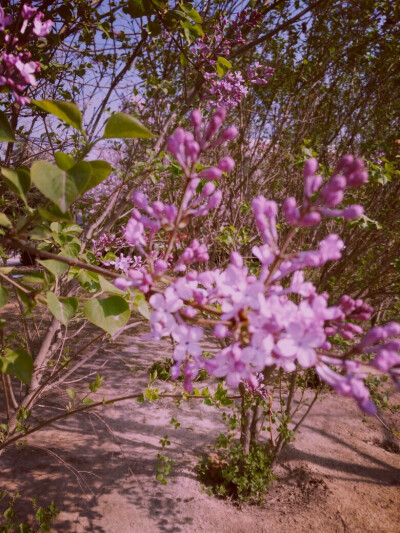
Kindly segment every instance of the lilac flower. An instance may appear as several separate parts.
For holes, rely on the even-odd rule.
[[[10,15],[5,15],[3,8],[0,7],[0,31],[4,31],[7,25],[9,25],[12,21],[12,16]]]
[[[53,21],[49,20],[42,22],[44,15],[43,13],[39,12],[34,19],[33,24],[33,28],[32,32],[37,36],[39,37],[43,37],[49,34],[51,30],[52,24],[53,26]]]
[[[308,327],[303,323],[299,321],[290,323],[285,333],[277,343],[277,350],[281,356],[291,358],[296,357],[298,361],[304,368],[308,368],[314,365],[317,359],[315,349],[321,346],[325,340],[325,335],[322,329],[317,327]]]
[[[174,359],[179,362],[183,360],[187,353],[195,357],[199,356],[201,354],[202,350],[198,343],[204,333],[200,327],[192,327],[181,325],[175,328],[172,332],[172,336],[177,343],[174,349]]]

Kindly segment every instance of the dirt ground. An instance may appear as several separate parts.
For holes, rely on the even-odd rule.
[[[22,498],[21,510],[26,512],[28,498],[37,496],[39,504],[49,504],[52,499],[61,511],[52,531],[71,533],[183,533],[190,532],[247,533],[344,532],[400,533],[400,458],[398,442],[392,440],[382,424],[375,418],[364,421],[353,401],[327,393],[316,405],[292,444],[287,447],[276,469],[277,479],[266,495],[264,504],[260,507],[246,506],[239,508],[230,503],[207,496],[193,472],[200,454],[211,450],[212,443],[224,428],[219,411],[196,400],[187,401],[178,408],[172,400],[163,399],[151,404],[140,404],[132,400],[68,418],[33,435],[26,446],[9,449],[0,457],[1,487],[20,491]],[[98,394],[107,398],[142,391],[146,386],[151,360],[168,355],[169,345],[141,341],[126,335],[108,349],[103,350],[91,365],[93,373],[99,369],[104,378],[104,386]],[[165,453],[175,461],[166,487],[156,481],[157,454],[162,452],[159,441],[167,433],[172,444]],[[41,416],[51,411],[53,415],[70,400],[64,392],[61,403],[55,395],[46,400]],[[168,422],[172,416],[182,424],[176,431]],[[82,389],[88,385],[79,382],[67,384],[69,388]],[[384,414],[386,423],[399,426],[399,421]],[[160,383],[160,389],[170,386]]]

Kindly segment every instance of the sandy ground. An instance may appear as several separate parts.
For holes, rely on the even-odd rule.
[[[293,444],[289,445],[276,469],[277,479],[266,495],[264,504],[259,507],[245,506],[238,508],[231,503],[210,497],[204,492],[193,471],[200,454],[211,450],[212,443],[224,428],[220,412],[193,399],[178,408],[172,400],[163,399],[151,404],[139,404],[133,400],[69,418],[43,430],[30,437],[26,446],[7,450],[0,459],[1,487],[20,491],[23,498],[21,510],[26,512],[26,499],[36,496],[39,504],[47,504],[53,499],[61,511],[52,531],[71,533],[93,532],[98,533],[172,533],[201,532],[238,533],[349,532],[400,533],[400,454],[396,442],[391,441],[386,430],[375,418],[364,422],[357,408],[350,400],[329,394],[316,404]],[[90,368],[94,371],[100,368],[105,381],[99,395],[107,397],[130,394],[145,389],[152,360],[168,355],[169,346],[124,337],[117,344],[101,352]],[[159,441],[167,433],[172,444],[165,453],[174,460],[173,470],[165,487],[156,482],[157,453],[162,453]],[[64,392],[61,400],[55,396],[48,398],[42,412],[60,413],[57,409],[69,401]],[[182,425],[176,430],[167,421],[175,417]],[[67,385],[77,390],[87,386],[80,382]],[[385,414],[385,420],[394,426],[399,421]]]

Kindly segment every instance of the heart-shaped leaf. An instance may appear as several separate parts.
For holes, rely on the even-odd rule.
[[[107,120],[104,133],[103,138],[153,138],[154,136],[149,130],[134,117],[124,113],[118,112],[115,113]]]
[[[30,172],[26,169],[22,168],[14,170],[12,169],[2,167],[1,172],[3,180],[7,187],[8,187],[20,197],[27,206],[27,194],[31,184]]]
[[[76,130],[82,131],[82,115],[78,107],[74,103],[62,101],[42,100],[39,101],[35,100],[30,101],[41,109],[57,117],[64,122],[69,125],[73,126]]]
[[[66,263],[51,259],[47,260],[39,260],[38,263],[45,267],[52,274],[57,278],[63,274],[68,270],[68,266]]]
[[[61,152],[57,152],[53,155],[55,155],[55,159],[58,167],[62,169],[63,170],[68,170],[74,166],[75,162],[72,156],[69,154]]]
[[[101,300],[89,300],[84,303],[83,310],[84,315],[89,321],[112,335],[114,334],[122,327],[126,324],[130,316],[130,311],[127,302],[122,298],[118,296],[112,296]]]
[[[77,311],[78,307],[78,302],[77,298],[71,297],[60,300],[57,297],[52,291],[48,291],[46,295],[47,299],[47,304],[50,311],[55,317],[61,323],[67,326],[70,321],[75,315]]]
[[[92,170],[90,164],[85,162],[78,163],[68,170],[65,171],[50,163],[45,161],[37,161],[32,165],[31,172],[32,181],[44,196],[56,204],[63,213],[67,211],[70,205],[84,192],[85,188],[91,177]]]
[[[22,349],[18,349],[14,351],[6,348],[6,355],[1,357],[0,358],[0,371],[14,376],[24,383],[29,385],[32,376],[33,368],[33,361],[29,353]]]
[[[86,186],[84,192],[88,191],[101,183],[110,175],[113,169],[111,165],[105,161],[100,160],[88,161],[89,165],[90,164],[92,172],[89,181]]]

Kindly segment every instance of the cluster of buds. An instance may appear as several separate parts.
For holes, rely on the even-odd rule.
[[[294,197],[286,198],[283,207],[286,221],[291,225],[303,227],[312,226],[320,222],[322,216],[339,217],[349,220],[359,217],[364,213],[361,205],[352,205],[342,209],[337,209],[338,205],[343,201],[345,189],[351,187],[360,186],[368,180],[368,176],[361,158],[356,159],[351,155],[345,155],[339,162],[332,176],[324,186],[322,177],[316,173],[318,169],[318,161],[313,158],[307,161],[304,168],[304,199],[300,209]]]

